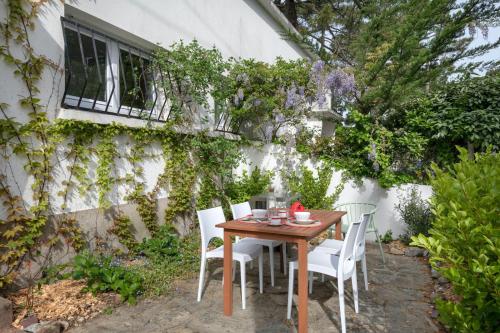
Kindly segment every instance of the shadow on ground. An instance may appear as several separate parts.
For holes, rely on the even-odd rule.
[[[70,333],[93,332],[204,332],[295,332],[297,319],[295,304],[298,296],[294,295],[294,307],[291,321],[286,320],[287,285],[288,277],[276,272],[276,284],[274,288],[270,286],[269,267],[265,262],[264,294],[258,294],[258,271],[256,265],[251,269],[247,268],[247,309],[242,311],[239,278],[237,274],[234,286],[234,309],[232,318],[223,316],[222,287],[222,261],[213,260],[209,265],[208,279],[201,303],[196,303],[197,279],[180,281],[170,295],[153,299],[142,300],[135,306],[122,306],[109,315],[101,315],[79,327],[73,328]],[[355,315],[350,284],[347,284],[346,311],[348,332],[439,332],[429,314],[431,309],[428,296],[432,283],[429,270],[421,259],[386,254],[386,265],[383,265],[377,247],[368,245],[369,290],[365,292],[361,274],[358,274],[360,309],[359,313]],[[336,280],[331,278],[322,283],[316,275],[313,291],[309,298],[309,332],[340,332],[338,299]]]

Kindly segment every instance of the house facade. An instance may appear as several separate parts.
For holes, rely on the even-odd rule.
[[[166,48],[181,40],[187,43],[195,39],[203,46],[209,48],[214,46],[227,58],[253,58],[260,61],[273,62],[278,56],[289,60],[309,57],[308,51],[283,37],[286,32],[297,33],[270,0],[141,0],[62,1],[45,2],[35,20],[34,30],[29,33],[30,43],[35,53],[46,57],[53,65],[46,67],[38,84],[40,103],[50,119],[64,118],[108,124],[113,122],[132,127],[161,126],[168,118],[168,103],[162,100],[160,78],[149,70],[152,52],[159,46]],[[63,158],[54,164],[54,185],[50,190],[53,214],[73,212],[85,232],[105,235],[110,223],[99,208],[97,192],[93,190],[84,195],[71,197],[64,203],[58,192],[68,178],[68,161]],[[26,94],[26,86],[14,75],[12,67],[0,60],[0,102],[9,106],[4,109],[6,117],[11,117],[21,124],[29,122],[29,113],[19,105],[19,98]],[[0,160],[0,167],[11,187],[16,189],[28,208],[33,204],[33,180],[24,170],[27,161],[13,154],[9,160]],[[139,219],[135,207],[125,201],[127,186],[117,185],[112,187],[109,195],[112,205],[117,206],[134,221]],[[145,191],[150,191],[164,166],[162,159],[144,161]],[[92,153],[87,177],[94,180],[99,157]],[[163,220],[162,214],[167,204],[168,191],[159,193],[159,219]],[[122,177],[133,170],[130,164],[118,162],[119,168],[114,177]],[[137,240],[149,235],[142,223],[136,223]],[[130,138],[118,138],[117,146],[126,153]],[[7,3],[1,0],[0,20],[5,22]],[[216,131],[219,122],[210,118],[208,124],[200,125]],[[129,98],[131,90],[141,91],[142,99]],[[59,156],[64,156],[64,150],[70,142],[62,142],[58,148]],[[22,56],[22,49],[13,43],[10,49]],[[161,154],[160,147],[153,145],[149,154]],[[0,207],[0,215],[4,216],[7,212]],[[211,114],[205,110],[197,109],[201,113]]]
[[[114,122],[133,127],[152,126],[161,126],[168,117],[167,107],[160,103],[161,91],[155,88],[149,95],[144,92],[146,86],[155,86],[156,77],[149,78],[145,76],[152,52],[158,45],[166,47],[180,40],[187,42],[195,39],[204,47],[217,47],[224,57],[249,58],[272,63],[277,56],[286,59],[310,58],[308,51],[282,36],[286,33],[297,33],[270,0],[82,0],[77,1],[49,1],[42,6],[40,14],[36,17],[34,30],[30,34],[30,44],[36,54],[45,56],[53,65],[44,70],[39,84],[41,104],[50,119],[60,118],[82,120],[105,124]],[[109,221],[99,208],[97,192],[90,191],[82,196],[71,197],[65,204],[64,212],[72,212],[84,231],[89,234],[107,235]],[[19,123],[29,122],[28,112],[19,106],[19,98],[27,91],[21,81],[14,76],[12,67],[0,60],[0,102],[9,105],[5,110],[5,117],[13,118]],[[24,168],[26,161],[13,155],[8,162],[0,159],[0,170],[29,207],[33,197],[33,179],[27,176]],[[280,147],[268,145],[259,151],[251,150],[245,152],[248,160],[264,169],[277,168]],[[62,213],[63,198],[56,193],[68,177],[68,161],[63,159],[54,165],[54,186],[50,189],[54,215]],[[356,201],[357,197],[375,202],[388,196],[370,180],[368,192],[349,184],[341,195],[341,201]],[[124,200],[128,190],[126,186],[118,185],[112,187],[109,195],[112,205],[117,206],[133,221],[140,221],[135,207]],[[164,168],[164,160],[144,160],[144,191],[151,191],[158,176]],[[165,189],[158,194],[158,215],[161,222],[168,200],[168,193]],[[319,118],[309,120],[308,125],[332,133],[331,122]],[[87,176],[95,180],[98,157],[92,153]],[[387,211],[382,219],[393,222],[392,210],[395,194],[386,201]],[[142,222],[134,223],[137,240],[149,235]],[[144,100],[131,100],[126,93],[133,89],[143,90]],[[120,174],[114,176],[123,177],[134,170],[129,163],[120,162]],[[0,21],[6,21],[6,0],[1,0]],[[129,143],[127,138],[118,138],[117,147],[126,150]],[[148,153],[159,155],[161,148],[154,145]],[[69,142],[63,142],[58,148],[61,156]],[[217,129],[217,119],[208,124],[213,130]],[[332,183],[332,191],[340,176],[336,175]],[[0,206],[0,217],[8,213]],[[275,178],[275,187],[279,187],[279,179]],[[12,50],[21,54],[13,43]],[[137,69],[142,80],[138,80]]]

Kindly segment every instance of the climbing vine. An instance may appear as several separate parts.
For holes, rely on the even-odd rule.
[[[164,223],[173,227],[177,221],[191,217],[195,207],[204,208],[217,204],[227,206],[234,201],[246,199],[267,187],[272,174],[255,169],[250,173],[235,178],[233,172],[243,159],[241,150],[244,140],[230,140],[222,136],[209,136],[206,132],[176,131],[180,127],[192,129],[192,117],[179,117],[199,110],[194,105],[209,107],[212,102],[223,107],[220,111],[244,121],[251,127],[250,115],[256,110],[262,111],[256,122],[264,121],[273,123],[272,138],[276,137],[279,127],[299,121],[295,114],[304,115],[314,102],[319,83],[324,84],[326,72],[311,73],[311,63],[280,60],[274,67],[258,63],[259,70],[250,73],[250,62],[237,66],[237,60],[224,60],[217,48],[205,49],[196,42],[173,44],[169,50],[157,49],[153,63],[166,74],[163,87],[171,105],[172,120],[163,126],[130,127],[114,123],[98,124],[86,121],[59,119],[52,120],[48,115],[60,100],[55,86],[48,98],[40,92],[40,84],[50,73],[54,87],[63,76],[63,69],[47,57],[36,53],[29,38],[40,8],[47,1],[9,0],[2,3],[8,16],[0,25],[0,58],[23,85],[18,105],[12,106],[0,101],[0,199],[6,213],[0,221],[0,288],[15,280],[17,272],[29,269],[34,261],[41,268],[30,277],[32,283],[48,262],[52,250],[63,240],[77,252],[86,246],[86,238],[78,224],[76,211],[79,201],[94,200],[93,194],[97,194],[98,213],[113,217],[108,231],[133,253],[138,246],[133,234],[134,222],[119,209],[124,200],[136,204],[138,214],[151,235],[155,238],[160,228],[158,198],[167,196]],[[151,159],[164,162],[164,166],[150,190],[147,185],[144,164]],[[267,89],[261,90],[260,72],[266,72],[266,77],[283,76]],[[28,194],[17,178],[22,172],[31,188]],[[313,74],[317,82],[302,82]],[[123,165],[128,173],[119,174]],[[19,106],[25,113],[18,113]]]

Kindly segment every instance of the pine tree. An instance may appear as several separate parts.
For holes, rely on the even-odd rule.
[[[498,24],[500,9],[495,0],[362,0],[353,1],[332,0],[275,0],[276,4],[283,10],[284,14],[295,13],[297,17],[290,18],[312,47],[323,59],[343,67],[351,67],[355,74],[359,92],[356,106],[361,112],[379,116],[413,96],[422,92],[431,90],[455,74],[494,64],[468,62],[467,65],[456,66],[461,60],[478,56],[500,45],[500,40],[477,47],[470,47],[474,35],[480,30],[483,34],[487,34],[487,27]]]

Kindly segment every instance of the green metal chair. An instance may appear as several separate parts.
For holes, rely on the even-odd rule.
[[[346,233],[351,223],[359,221],[359,219],[362,214],[375,213],[376,209],[376,205],[368,203],[346,203],[338,205],[333,210],[341,211],[345,211],[348,213],[343,216],[341,226],[343,235]],[[380,251],[382,258],[384,264],[385,262],[385,258],[381,243],[379,234],[374,221],[374,214],[372,214],[368,225],[365,233],[375,233],[376,240],[379,245]],[[330,239],[335,231],[335,225],[330,230]]]

